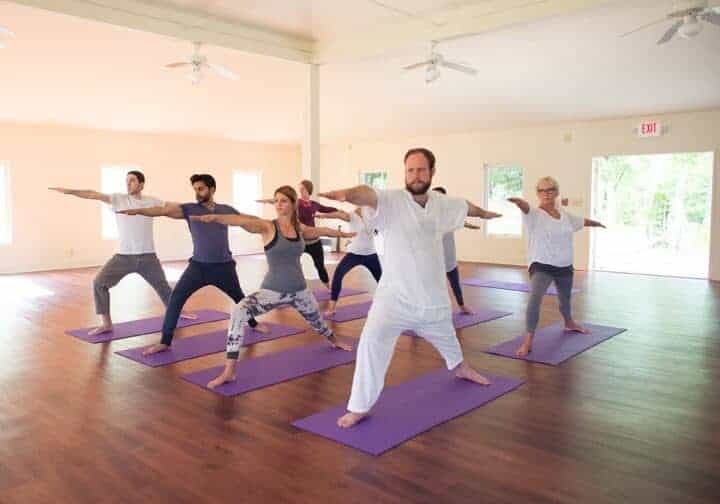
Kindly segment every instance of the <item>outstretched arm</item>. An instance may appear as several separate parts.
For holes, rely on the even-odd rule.
[[[321,237],[328,237],[351,238],[357,235],[354,233],[349,233],[325,227],[316,227],[301,225],[302,234],[305,239],[312,240],[318,239]]]
[[[473,217],[479,217],[485,219],[489,219],[498,218],[502,216],[502,214],[497,213],[485,210],[475,205],[469,201],[467,201],[468,207],[468,216]]]
[[[350,221],[350,215],[346,212],[341,210],[337,210],[337,211],[320,214],[316,214],[315,219],[337,219],[342,220],[348,222]]]
[[[116,213],[128,215],[140,215],[150,217],[166,217],[176,219],[183,219],[184,217],[180,204],[169,202],[162,206],[134,209],[121,210]]]
[[[529,206],[528,202],[521,198],[513,197],[515,198],[509,198],[506,200],[514,204],[525,214],[529,213],[530,209],[530,204]]]
[[[109,204],[111,203],[111,199],[110,195],[102,193],[92,190],[77,190],[58,187],[51,187],[48,189],[65,194],[75,196],[84,199],[89,199],[102,201]]]
[[[274,204],[275,200],[271,198],[267,198],[269,199],[259,199],[255,200],[256,203],[273,204]]]
[[[374,189],[366,185],[361,185],[350,188],[332,191],[324,193],[320,193],[318,196],[337,201],[344,202],[348,202],[358,206],[366,206],[377,210],[377,195]]]
[[[191,220],[207,223],[216,223],[228,226],[237,226],[241,227],[250,233],[261,234],[270,234],[273,230],[273,225],[270,221],[251,215],[241,214],[217,214],[195,215],[190,217]]]
[[[466,228],[474,230],[478,230],[482,228],[481,227],[467,222],[464,225],[465,229]]]
[[[606,226],[600,222],[591,219],[585,218],[584,221],[584,226],[587,227],[597,227],[606,228]]]

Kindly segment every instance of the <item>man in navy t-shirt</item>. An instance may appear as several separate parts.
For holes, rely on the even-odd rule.
[[[196,197],[197,203],[167,203],[161,207],[142,208],[127,210],[119,212],[129,215],[142,215],[150,217],[163,216],[176,219],[183,219],[187,221],[193,242],[193,255],[188,265],[171,294],[163,324],[161,342],[148,348],[144,353],[151,354],[167,350],[170,346],[181,310],[188,298],[199,289],[211,284],[223,291],[237,303],[244,297],[235,268],[235,262],[230,251],[227,226],[215,223],[205,223],[189,219],[191,215],[218,214],[240,214],[232,206],[219,204],[214,201],[214,194],[216,190],[216,183],[214,178],[206,173],[190,177]],[[251,327],[259,330],[257,320],[251,319],[249,323]]]

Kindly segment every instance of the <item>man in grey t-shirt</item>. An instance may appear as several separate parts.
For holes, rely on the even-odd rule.
[[[233,299],[236,304],[244,298],[235,267],[236,265],[229,248],[228,226],[215,223],[205,223],[190,219],[190,216],[212,214],[239,214],[232,206],[216,203],[214,199],[216,183],[214,178],[206,173],[190,177],[197,203],[168,203],[160,207],[124,210],[119,212],[128,215],[138,215],[150,217],[163,216],[187,221],[193,243],[193,254],[188,266],[177,283],[170,298],[163,324],[161,342],[148,348],[144,353],[151,354],[167,350],[171,344],[180,311],[189,297],[200,288],[210,285],[217,287]],[[249,325],[256,330],[265,331],[254,318],[249,321]]]

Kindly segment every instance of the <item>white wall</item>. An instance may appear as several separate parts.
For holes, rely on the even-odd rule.
[[[275,187],[288,183],[295,184],[300,176],[301,159],[299,146],[249,143],[182,135],[124,133],[55,126],[22,126],[0,123],[0,161],[9,161],[11,182],[13,241],[8,245],[0,245],[0,273],[90,266],[103,264],[115,250],[115,242],[101,239],[101,203],[79,199],[49,191],[46,187],[53,186],[100,190],[101,164],[135,164],[147,177],[145,193],[171,201],[195,201],[189,178],[192,173],[205,172],[214,174],[218,185],[216,200],[232,204],[232,173],[236,170],[261,171],[264,196],[270,194]],[[185,222],[158,218],[155,225],[155,239],[159,256],[164,260],[188,258],[193,250]],[[236,229],[231,236],[231,246],[235,254],[261,250],[260,238]],[[273,210],[268,206],[265,210],[268,217]]]
[[[720,161],[717,154],[720,149],[720,109],[696,112],[544,125],[532,127],[492,131],[481,131],[431,137],[398,138],[375,141],[364,140],[323,146],[321,160],[321,185],[324,190],[357,184],[359,170],[388,170],[390,187],[403,187],[403,156],[408,147],[425,146],[434,151],[438,160],[435,184],[445,186],[451,194],[465,197],[484,206],[484,164],[511,163],[519,165],[524,169],[525,197],[531,201],[536,198],[533,189],[536,179],[549,174],[560,181],[562,195],[578,202],[571,211],[590,216],[592,158],[597,156],[662,153],[686,151],[716,151],[716,161],[713,200],[710,277],[720,281]],[[483,233],[464,230],[457,233],[458,255],[461,260],[523,265],[527,259],[524,239],[488,237]],[[632,129],[644,119],[659,119],[670,128],[664,136],[656,138],[638,138]],[[590,244],[590,231],[584,231],[576,239],[575,266],[583,270],[588,267]]]

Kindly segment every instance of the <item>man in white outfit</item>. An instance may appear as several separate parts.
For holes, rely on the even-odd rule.
[[[446,286],[444,258],[442,240],[444,234],[463,227],[467,216],[489,219],[499,217],[496,213],[486,211],[462,199],[450,197],[429,190],[435,171],[435,158],[432,152],[421,147],[407,152],[405,158],[405,190],[375,190],[368,186],[362,186],[320,194],[327,198],[367,207],[364,213],[369,225],[379,230],[384,240],[383,275],[379,282],[372,305],[360,338],[355,371],[347,414],[338,419],[338,425],[344,428],[351,427],[367,415],[379,397],[384,385],[385,376],[399,335],[406,330],[411,330],[431,343],[443,357],[448,369],[455,369],[457,377],[485,385],[490,383],[465,361],[453,326],[451,305]]]

